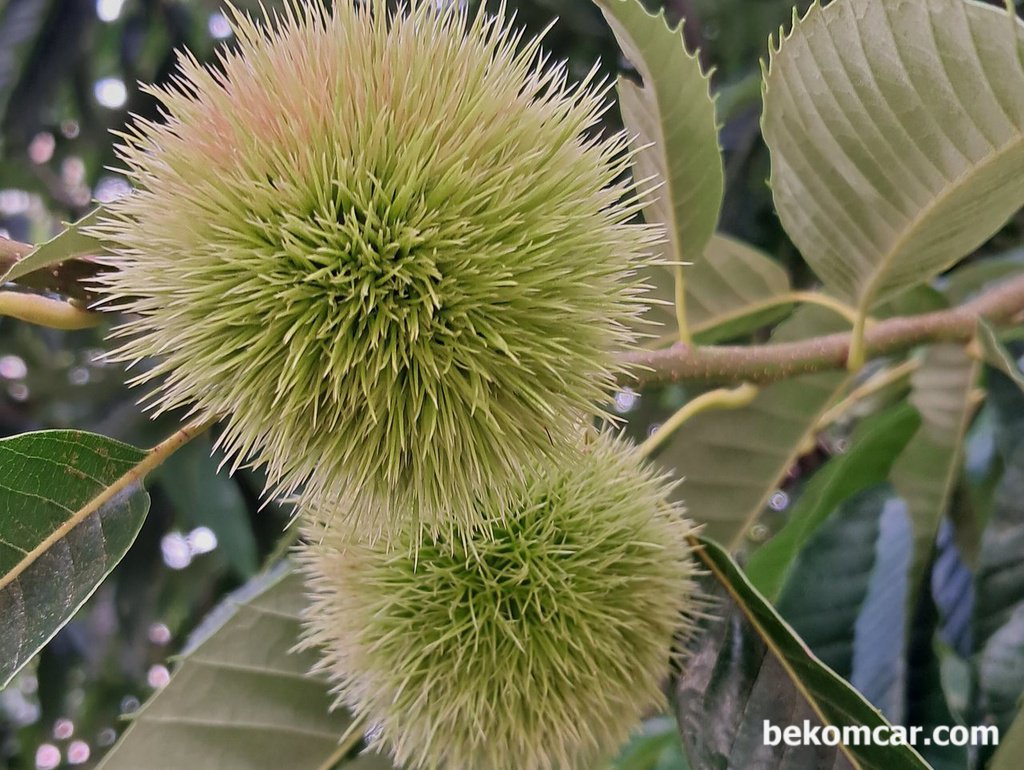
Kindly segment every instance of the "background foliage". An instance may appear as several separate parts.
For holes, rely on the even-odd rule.
[[[896,723],[926,725],[995,723],[1009,732],[1024,683],[1024,507],[1024,395],[1005,373],[969,361],[957,346],[935,346],[916,366],[840,414],[827,410],[839,391],[858,385],[841,372],[814,375],[741,413],[697,419],[658,455],[666,465],[699,470],[720,461],[706,449],[709,438],[741,431],[760,446],[746,459],[751,488],[735,482],[727,492],[696,477],[682,494],[713,536],[749,558],[747,575],[820,658]],[[169,663],[210,610],[280,553],[288,512],[272,504],[259,509],[259,473],[217,474],[209,438],[198,439],[170,458],[150,483],[151,508],[137,540],[99,591],[0,697],[0,769],[92,767],[126,726],[121,719],[168,682]],[[125,181],[106,168],[115,162],[108,130],[123,125],[129,112],[154,118],[154,105],[133,83],[166,80],[176,47],[186,45],[202,59],[231,42],[213,0],[8,0],[0,6],[0,227],[17,240],[39,243],[99,202],[124,193]],[[763,274],[753,294],[777,291],[786,274],[796,288],[813,288],[815,279],[779,225],[768,187],[769,161],[760,128],[760,65],[767,37],[791,18],[790,0],[665,0],[668,19],[688,18],[684,36],[713,74],[724,153],[724,205],[718,231],[744,239],[769,254],[780,271]],[[175,417],[148,422],[117,369],[102,364],[103,329],[63,334],[0,318],[0,437],[46,428],[85,429],[138,446],[152,446],[175,429]],[[508,0],[528,28],[537,33],[558,16],[546,44],[581,77],[597,58],[605,75],[635,77],[598,8],[582,0]],[[1018,214],[954,274],[900,299],[899,313],[958,304],[990,280],[1024,265],[1024,218]],[[753,652],[768,661],[769,678],[806,663],[775,613],[744,588],[748,611],[705,630],[723,650],[733,628],[756,623],[772,643]],[[673,719],[653,718],[617,761],[617,768],[681,770],[687,766]],[[617,405],[638,441],[700,389],[673,385],[618,394]],[[279,575],[266,594],[231,599],[236,614],[189,646],[190,660],[216,660],[218,640],[237,632],[254,603],[271,602],[290,580]],[[682,721],[705,724],[709,712],[685,708],[719,673],[694,667],[679,685]],[[933,749],[924,756],[937,769],[981,765],[990,753]],[[803,309],[775,330],[779,340],[834,322],[816,309]],[[174,702],[188,704],[202,691],[202,678],[188,674],[165,691]],[[858,708],[828,682],[822,685],[825,714]],[[973,386],[978,375],[991,397],[978,409]],[[1024,353],[1024,345],[1010,342],[1011,364]],[[610,111],[606,128],[621,126],[618,110]],[[707,744],[701,756],[713,757],[724,749]],[[816,426],[800,422],[817,409]],[[765,489],[760,477],[783,478]],[[232,681],[244,693],[251,682]]]

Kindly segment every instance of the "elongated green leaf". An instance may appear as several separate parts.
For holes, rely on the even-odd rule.
[[[1024,755],[1024,711],[1014,721],[1009,730],[1003,735],[999,748],[988,767],[988,770],[1019,770],[1021,759]]]
[[[138,479],[129,480],[111,497],[107,489],[123,480],[146,455],[141,450],[101,436],[75,431],[51,431],[21,435],[0,441],[0,645],[0,689],[70,619],[127,551],[138,533],[150,502]]]
[[[780,613],[823,662],[854,685],[858,691],[893,721],[901,721],[903,711],[902,682],[904,659],[905,598],[911,546],[910,528],[904,504],[895,495],[890,484],[875,484],[844,501],[816,533],[796,559],[777,605]]]
[[[741,241],[726,235],[716,234],[709,241],[703,257],[686,268],[685,295],[686,314],[690,331],[696,341],[706,344],[735,338],[785,317],[792,309],[792,303],[787,301],[791,288],[787,272],[766,254]],[[672,304],[674,300],[674,277],[671,268],[664,266],[649,267],[647,279],[652,288],[650,295],[661,303],[653,305],[646,317],[668,331],[662,335],[662,342],[674,342],[677,338],[675,313]]]
[[[995,286],[1005,280],[1024,273],[1024,250],[1016,250],[1009,253],[987,258],[959,268],[942,282],[942,293],[952,305],[962,304],[978,294]]]
[[[823,726],[878,728],[889,724],[853,688],[817,659],[751,584],[720,546],[706,541],[700,555],[709,572],[706,587],[719,602],[688,646],[690,656],[675,690],[681,732],[692,766],[702,768],[737,768],[767,770],[778,768],[856,768],[886,770],[927,769],[920,757],[908,746],[853,745],[796,747],[764,740],[764,723],[801,726],[806,719],[822,738]]]
[[[849,379],[849,375],[830,372],[804,376],[766,386],[748,407],[731,410],[711,411],[696,415],[675,433],[659,456],[659,462],[674,469],[685,482],[678,487],[678,496],[687,503],[691,517],[704,524],[708,537],[720,540],[732,549],[739,545],[805,444],[814,434],[817,422]],[[786,341],[842,329],[842,322],[827,310],[806,306],[778,328],[774,341]]]
[[[19,278],[40,269],[78,256],[104,253],[105,250],[101,241],[84,231],[97,222],[102,210],[98,208],[74,224],[70,224],[58,235],[38,246],[11,267],[6,274],[0,276],[0,284]]]
[[[771,182],[780,219],[803,255],[830,289],[864,309],[940,272],[987,240],[1024,202],[1024,75],[1021,24],[1005,10],[969,0],[838,0],[824,7],[815,4],[771,56],[765,83],[763,132],[772,156]]]
[[[710,90],[710,80],[702,71],[698,58],[686,51],[681,28],[671,30],[663,15],[650,15],[638,0],[596,0],[612,29],[623,52],[644,79],[641,87],[626,79],[619,79],[620,102],[624,123],[636,138],[635,177],[662,185],[651,197],[645,209],[648,221],[666,224],[670,248],[667,256],[673,262],[697,262],[701,257],[717,225],[724,189],[724,168],[719,144],[714,102]]]
[[[848,452],[833,459],[813,477],[796,505],[791,509],[787,523],[770,541],[753,553],[746,567],[748,578],[770,601],[778,597],[798,554],[815,532],[837,509],[843,501],[861,491],[885,481],[894,462],[920,424],[920,419],[912,407],[905,405],[868,419],[854,432]]]
[[[330,711],[333,699],[326,681],[310,673],[316,654],[291,652],[300,633],[300,614],[304,601],[301,578],[284,566],[256,579],[228,598],[195,633],[168,685],[153,696],[134,717],[131,726],[99,765],[99,770],[282,770],[327,770],[335,765],[326,761],[334,755],[352,719],[344,710]],[[365,758],[359,762],[373,764],[383,760]]]
[[[975,611],[974,640],[976,651],[981,651],[989,639],[1008,622],[1018,606],[1024,604],[1024,559],[1020,558],[1024,550],[1024,489],[1024,443],[1020,443],[1007,459],[1004,474],[996,489],[992,515],[983,535],[976,577],[975,592],[977,599]]]
[[[941,520],[947,509],[961,468],[964,438],[979,401],[975,392],[981,366],[959,345],[936,345],[927,349],[920,367],[912,376],[912,391],[910,400],[922,417],[922,428],[893,467],[892,480],[897,491],[907,503],[914,535],[914,556],[911,568],[911,601],[921,587]]]
[[[670,29],[663,15],[650,15],[638,0],[595,0],[605,15],[623,51],[642,76],[642,86],[621,77],[618,86],[622,116],[628,130],[634,135],[634,175],[638,181],[656,188],[645,207],[646,221],[665,225],[668,234],[663,256],[667,264],[692,263],[683,268],[687,319],[691,334],[705,343],[738,335],[784,316],[789,308],[780,301],[790,290],[789,280],[784,270],[767,256],[732,238],[714,235],[724,193],[724,172],[710,82],[696,57],[686,50],[681,29]],[[656,296],[669,303],[651,313],[650,318],[674,330],[676,323],[672,307],[675,282],[672,267],[654,268],[649,281],[661,290]]]
[[[983,319],[979,319],[978,326],[978,341],[986,362],[1001,371],[1016,383],[1024,391],[1024,373],[1000,340],[994,329]]]

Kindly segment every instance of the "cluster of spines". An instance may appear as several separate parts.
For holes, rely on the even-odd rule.
[[[581,767],[615,750],[646,711],[663,704],[661,686],[673,659],[673,647],[688,631],[700,610],[688,540],[694,529],[679,509],[666,502],[667,481],[642,465],[635,448],[604,435],[563,467],[533,466],[505,509],[481,509],[477,527],[453,541],[412,526],[390,543],[372,543],[311,515],[307,519],[310,544],[299,553],[315,599],[307,612],[307,643],[323,650],[323,671],[336,683],[340,701],[380,730],[381,740],[398,763],[408,767],[453,770],[464,768],[551,770]]]
[[[120,360],[162,357],[134,381],[159,384],[150,401],[156,412],[183,407],[226,420],[221,442],[235,468],[247,457],[265,465],[276,496],[304,488],[306,498],[327,507],[341,500],[366,529],[384,533],[411,510],[440,527],[449,519],[465,527],[475,490],[519,477],[519,456],[542,453],[557,463],[581,424],[598,413],[620,370],[614,354],[632,341],[631,327],[645,307],[636,272],[660,234],[632,221],[640,205],[625,177],[629,162],[626,136],[602,137],[594,130],[605,108],[605,87],[590,78],[570,85],[563,66],[547,66],[538,40],[526,41],[502,17],[438,9],[432,2],[414,2],[406,15],[388,16],[381,3],[291,4],[265,29],[238,13],[232,19],[239,44],[211,72],[186,54],[171,86],[149,89],[164,107],[163,122],[139,121],[124,134],[120,151],[137,192],[115,205],[99,232],[115,245],[114,270],[103,277],[109,305],[135,314],[121,330]]]
[[[96,232],[113,245],[112,270],[101,278],[109,306],[133,315],[118,332],[120,361],[161,358],[134,381],[159,384],[150,404],[158,412],[181,407],[226,421],[221,443],[233,468],[249,458],[266,466],[272,495],[300,495],[309,544],[300,551],[315,599],[307,618],[307,642],[318,646],[343,703],[376,728],[398,762],[417,768],[566,769],[617,747],[645,709],[659,703],[674,638],[692,623],[694,584],[687,537],[691,526],[667,500],[666,481],[643,467],[631,448],[604,435],[581,447],[581,437],[621,373],[615,353],[630,344],[645,302],[638,274],[661,231],[635,222],[641,203],[629,177],[628,137],[599,132],[607,88],[591,75],[577,85],[499,15],[470,14],[420,0],[393,16],[382,2],[288,3],[265,28],[237,12],[231,17],[238,43],[209,71],[186,53],[170,86],[149,89],[165,110],[160,122],[140,120],[123,134],[119,150],[137,191],[114,205]]]

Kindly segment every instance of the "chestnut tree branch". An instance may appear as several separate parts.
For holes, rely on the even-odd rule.
[[[623,354],[622,359],[632,373],[621,376],[620,383],[634,388],[657,384],[685,381],[764,384],[809,373],[840,369],[846,367],[851,340],[851,333],[839,333],[788,343],[742,346],[702,346],[678,344],[661,350],[635,350]],[[936,342],[969,342],[974,336],[978,319],[983,317],[998,328],[1024,323],[1024,276],[1018,276],[955,308],[925,314],[887,319],[868,325],[865,336],[865,350],[868,358],[898,353],[921,344]],[[72,259],[19,277],[14,283],[29,289],[53,292],[74,300],[87,302],[97,298],[87,281],[107,268],[87,259]],[[0,237],[0,275],[32,251],[32,246]]]
[[[698,346],[677,344],[667,349],[630,351],[621,357],[633,373],[620,378],[622,386],[639,387],[681,381],[770,383],[804,374],[846,368],[851,339],[851,333],[839,333],[787,343],[746,346]],[[936,342],[968,342],[973,338],[979,318],[985,318],[995,326],[1003,327],[1024,323],[1024,275],[1012,279],[955,308],[919,315],[893,318],[875,323],[866,330],[864,341],[868,358],[903,352],[920,344]]]

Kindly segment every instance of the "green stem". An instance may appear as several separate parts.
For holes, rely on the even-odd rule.
[[[675,265],[675,311],[680,342],[685,345],[693,344],[686,313],[685,285],[684,268],[682,264]]]
[[[100,324],[103,318],[102,314],[87,311],[68,303],[36,295],[13,292],[0,292],[0,315],[51,328],[66,330],[75,330],[95,327]]]
[[[31,551],[25,554],[13,568],[0,577],[0,591],[15,580],[31,565],[76,527],[126,490],[142,482],[147,475],[158,467],[172,454],[211,426],[214,420],[197,420],[185,426],[149,451],[141,461],[113,483],[75,512]]]
[[[866,311],[860,311],[856,316],[850,341],[846,365],[849,371],[856,372],[863,368],[867,359],[867,352],[865,335],[866,331],[867,317]]]
[[[810,291],[794,291],[780,297],[776,304],[782,304],[789,302],[808,304],[814,304],[829,309],[855,325],[858,318],[857,310],[835,298],[820,292]]]
[[[759,392],[759,388],[747,382],[733,389],[717,389],[703,394],[689,401],[673,415],[639,446],[640,453],[644,456],[649,456],[662,444],[682,425],[697,414],[714,409],[734,409],[749,405]]]
[[[362,740],[364,734],[365,720],[357,719],[350,726],[342,738],[334,752],[316,769],[319,770],[332,770],[350,753],[357,747]]]
[[[768,298],[746,306],[747,316],[776,307],[789,304],[813,304],[829,309],[853,325],[856,321],[857,313],[856,309],[831,296],[815,291],[794,291]],[[642,343],[641,348],[649,350],[664,349],[680,341],[680,333],[667,333]],[[713,329],[715,325],[705,321],[706,325],[695,330],[689,329],[689,336]],[[874,322],[869,319],[868,327]],[[742,313],[735,318],[744,317]],[[676,308],[680,307],[677,299]],[[684,341],[683,344],[693,344]]]

